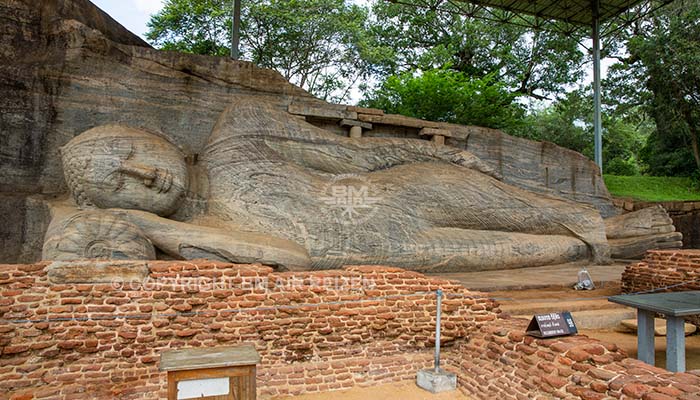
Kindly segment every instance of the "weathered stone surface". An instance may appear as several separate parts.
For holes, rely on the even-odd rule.
[[[453,136],[451,131],[447,129],[428,128],[426,127],[427,128],[422,128],[419,133],[422,136],[436,136],[451,137]]]
[[[683,234],[675,231],[673,221],[663,207],[657,205],[648,208],[605,219],[607,237],[610,241],[612,257],[626,259],[642,258],[648,249],[656,249],[679,248],[683,247]]]
[[[357,106],[347,106],[347,110],[350,111],[356,112],[359,114],[382,115],[384,115],[384,111],[379,109],[361,107]]]
[[[54,262],[47,267],[47,273],[50,282],[55,284],[76,283],[96,283],[135,282],[141,282],[148,276],[149,272],[146,262],[126,261],[116,261],[102,262],[91,260],[93,261]]]
[[[456,390],[457,386],[457,378],[456,374],[442,369],[436,371],[433,367],[432,369],[425,369],[418,371],[416,381],[416,383],[419,387],[432,393],[438,393],[452,391]]]
[[[329,105],[316,103],[317,104],[309,103],[300,103],[296,102],[288,105],[288,112],[291,114],[315,117],[338,119],[356,120],[358,116],[356,112],[347,110],[346,107]]]
[[[255,254],[236,254],[201,245],[201,239],[217,228],[242,239],[247,233],[289,243],[293,260],[311,259],[311,268],[336,268],[342,264],[385,263],[428,269],[498,268],[546,264],[608,254],[601,214],[577,203],[593,205],[606,217],[614,211],[596,166],[579,154],[552,145],[511,137],[495,130],[425,121],[360,108],[326,104],[291,84],[275,72],[228,59],[155,51],[84,0],[45,0],[40,8],[31,0],[0,0],[2,41],[0,47],[0,100],[3,155],[0,159],[0,193],[12,193],[12,202],[0,202],[0,215],[26,221],[21,230],[15,225],[0,230],[0,261],[38,258],[37,247],[20,233],[48,225],[41,206],[27,207],[27,195],[42,195],[49,200],[67,194],[67,180],[81,207],[133,208],[169,218],[187,226],[173,225],[169,232],[186,229],[194,243],[183,240],[184,233],[162,245],[183,259],[195,255],[286,263],[267,256],[280,253],[263,238],[261,247],[247,242],[241,245]],[[361,194],[366,183],[378,210],[364,228],[337,223],[338,209],[319,217],[340,188],[349,173]],[[73,143],[61,154],[59,149],[87,130],[100,142],[100,132],[143,132],[164,139],[153,146],[153,161],[167,160],[168,168],[153,163],[143,170],[142,147],[121,148],[125,140],[96,147],[90,157],[70,153]],[[85,159],[105,157],[104,148],[110,157],[122,153],[115,193],[89,193],[78,187],[75,173]],[[376,123],[366,137],[352,141],[333,120],[334,132],[318,129],[287,113],[290,108],[325,128],[330,120],[347,118]],[[446,129],[453,133],[442,147],[418,140],[422,128]],[[230,123],[261,124],[264,128],[249,126],[253,135],[239,141],[241,130]],[[221,165],[232,153],[245,156],[238,165]],[[236,120],[238,114],[266,113],[258,119]],[[183,175],[183,163],[167,157],[186,158],[187,176]],[[150,189],[157,193],[158,202],[144,197]],[[247,168],[270,172],[253,174]],[[297,247],[303,248],[309,255],[298,254]],[[151,140],[133,139],[152,146]]]
[[[689,201],[667,202],[659,203],[638,201],[630,198],[613,198],[613,202],[617,208],[623,211],[635,211],[656,206],[663,206],[673,221],[676,231],[683,233],[683,248],[700,248],[700,202]]]
[[[426,127],[433,128],[438,128],[442,125],[437,122],[430,121],[393,114],[375,115],[377,114],[358,114],[359,121],[363,121],[376,124],[393,125],[404,127],[417,128],[421,129]]]
[[[151,260],[156,258],[155,249],[149,239],[139,227],[127,221],[100,211],[68,211],[63,214],[57,210],[47,231],[43,248],[43,257],[48,260],[65,261],[85,259],[120,260]]]
[[[364,129],[371,130],[372,128],[372,124],[364,122],[358,120],[346,119],[342,119],[339,123],[340,126],[356,127],[354,126],[360,127]]]
[[[531,193],[499,181],[496,173],[471,153],[449,146],[440,146],[419,140],[382,138],[344,138],[297,119],[267,103],[237,100],[221,115],[201,157],[201,164],[188,172],[179,150],[157,135],[110,125],[89,130],[69,142],[61,151],[71,193],[81,208],[90,205],[127,210],[109,212],[139,227],[160,251],[177,258],[206,258],[235,262],[258,262],[290,268],[334,269],[343,265],[385,263],[418,270],[473,270],[554,264],[591,256],[597,261],[605,260],[608,250],[603,221],[597,211],[570,201]],[[190,193],[206,205],[179,223],[152,214],[168,215],[179,206],[183,193]],[[189,177],[196,182],[207,181],[206,189],[188,186]]]
[[[168,132],[169,138],[188,155],[199,154],[218,115],[232,99],[241,94],[265,98],[285,109],[293,99],[314,99],[302,90],[288,83],[277,73],[225,58],[197,56],[154,50],[86,0],[1,0],[0,5],[0,121],[0,171],[0,194],[12,197],[12,202],[0,201],[0,215],[5,222],[12,216],[13,221],[0,228],[0,261],[17,262],[24,246],[22,219],[35,217],[24,213],[26,196],[37,194],[49,195],[66,193],[59,148],[81,132],[100,125],[115,124],[141,128],[151,132]],[[40,257],[35,248],[33,253],[21,257],[27,261]]]

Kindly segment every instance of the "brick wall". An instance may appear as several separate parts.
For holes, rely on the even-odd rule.
[[[627,357],[616,345],[602,342],[581,335],[555,339],[537,339],[523,335],[528,321],[520,319],[501,319],[496,323],[487,323],[466,342],[461,343],[450,355],[459,364],[458,379],[460,389],[470,396],[480,399],[518,400],[541,399],[571,399],[598,400],[616,398],[653,400],[700,399],[700,375],[688,373],[673,373]]]
[[[268,267],[202,262],[149,262],[150,280],[143,285],[81,284],[50,284],[45,265],[0,265],[0,397],[24,398],[118,398],[122,399],[163,398],[167,376],[158,370],[159,354],[168,349],[230,345],[243,342],[254,344],[263,359],[257,374],[260,397],[328,390],[415,378],[416,370],[431,365],[435,309],[434,294],[413,294],[441,288],[453,298],[445,298],[443,312],[443,340],[448,346],[476,331],[479,324],[496,319],[498,311],[493,302],[454,283],[399,269],[382,267],[352,267],[344,270],[296,273],[275,273]]]
[[[45,265],[0,265],[0,399],[82,399],[86,398],[153,399],[165,396],[166,376],[158,370],[159,354],[166,349],[228,345],[245,342],[254,344],[262,358],[257,378],[260,397],[323,391],[415,379],[416,370],[431,366],[435,307],[434,294],[424,292],[442,288],[446,293],[443,318],[444,367],[458,374],[460,390],[477,399],[573,399],[638,398],[651,400],[700,399],[700,377],[692,374],[674,374],[628,358],[615,346],[581,336],[544,340],[523,336],[528,321],[501,317],[495,303],[452,282],[388,267],[353,267],[339,271],[276,273],[266,267],[205,262],[149,262],[150,278],[156,282],[171,279],[164,285],[60,284],[49,284]],[[207,287],[208,279],[219,279],[216,287]],[[198,287],[184,278],[200,278]]]
[[[649,250],[641,262],[628,265],[622,275],[621,282],[623,293],[631,293],[651,291],[679,291],[700,290],[700,250]],[[700,326],[700,316],[686,317],[687,322]]]

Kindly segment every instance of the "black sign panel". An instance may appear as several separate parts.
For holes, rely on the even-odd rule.
[[[544,338],[572,335],[577,333],[578,331],[570,312],[562,312],[558,313],[552,313],[535,315],[528,326],[526,332],[527,334],[535,337]]]

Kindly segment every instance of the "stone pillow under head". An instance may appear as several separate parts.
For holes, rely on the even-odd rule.
[[[139,227],[118,217],[101,210],[88,210],[75,213],[64,218],[55,218],[49,226],[45,238],[42,254],[43,260],[56,260],[67,261],[87,259],[122,260],[151,260],[156,258],[155,248]]]

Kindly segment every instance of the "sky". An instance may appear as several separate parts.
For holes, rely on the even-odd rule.
[[[159,11],[162,7],[163,0],[90,0],[96,5],[132,32],[140,36],[145,39],[145,33],[147,30],[147,23],[151,16]],[[362,4],[367,4],[369,0],[354,0],[355,3]]]
[[[157,13],[162,7],[162,0],[90,0],[96,5],[108,14],[118,22],[134,33],[145,39],[146,25],[151,15]]]

